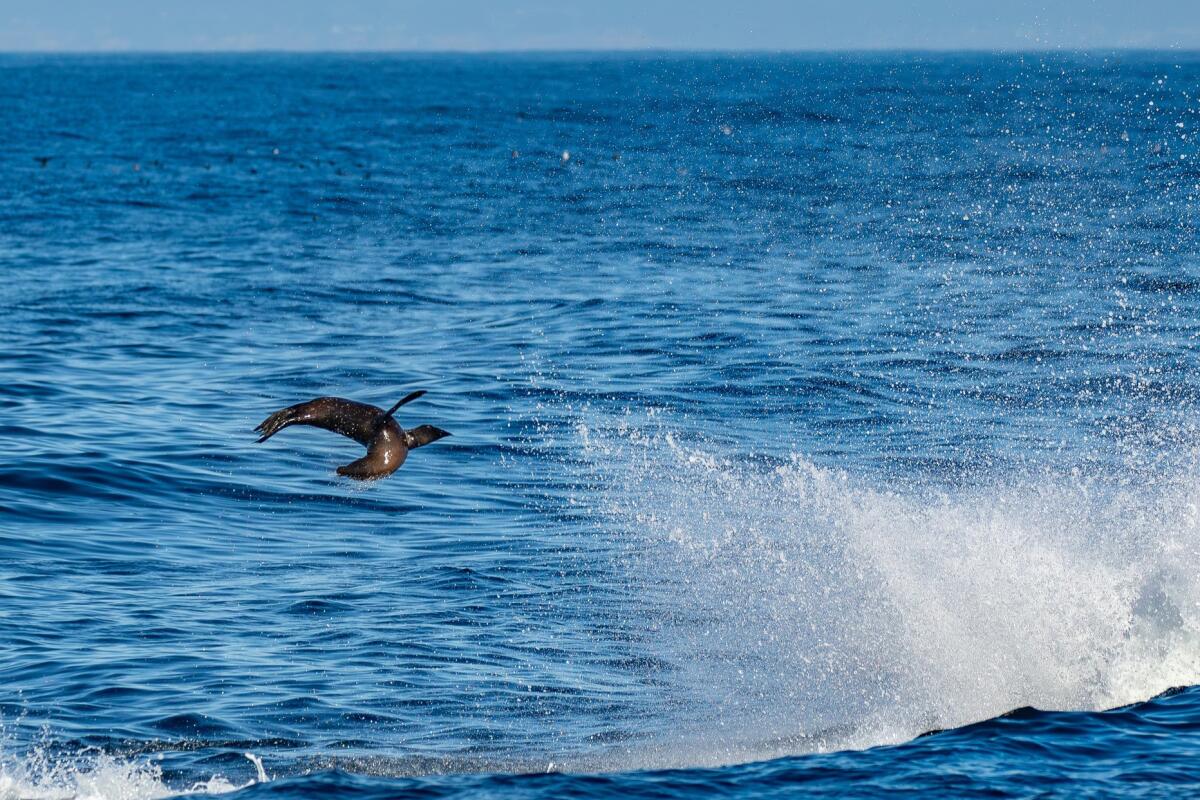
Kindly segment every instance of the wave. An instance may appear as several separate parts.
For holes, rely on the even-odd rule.
[[[1142,796],[1148,788],[1179,794],[1197,789],[1193,758],[1200,727],[1195,720],[1200,691],[1195,687],[1169,690],[1148,701],[1104,712],[1054,712],[1022,707],[989,720],[952,730],[934,732],[899,746],[784,758],[717,768],[589,774],[562,773],[554,762],[504,766],[453,759],[416,760],[384,757],[323,759],[293,774],[269,779],[259,758],[248,752],[258,777],[238,787],[219,777],[172,791],[155,765],[134,763],[91,751],[64,758],[53,766],[45,750],[33,751],[23,762],[0,758],[0,798],[82,798],[138,800],[182,794],[235,792],[230,797],[310,798],[317,797],[389,798],[398,796],[558,798],[563,796],[684,798],[712,797],[774,797],[802,790],[806,796],[894,797],[897,791],[944,796],[1025,795],[1035,786],[1045,796],[1112,796],[1125,789]]]
[[[935,486],[916,478],[868,479],[797,456],[776,465],[738,454],[723,442],[687,441],[652,415],[646,418],[590,419],[577,428],[602,533],[617,536],[615,559],[631,593],[641,598],[624,622],[664,668],[654,679],[672,716],[655,762],[690,766],[729,763],[796,753],[860,748],[909,740],[930,729],[955,728],[1026,706],[1060,710],[1100,710],[1145,700],[1172,686],[1200,684],[1200,576],[1192,566],[1200,549],[1200,473],[1191,456],[1146,459],[1151,466],[1107,476],[1075,471],[1031,470],[964,487]]]
[[[261,759],[251,753],[244,754],[254,765],[258,778],[243,784],[234,784],[220,775],[182,787],[172,785],[165,779],[161,767],[152,761],[108,753],[93,747],[66,753],[48,743],[35,746],[20,754],[13,752],[10,741],[2,741],[0,745],[0,800],[153,800],[185,794],[223,794],[268,781]]]

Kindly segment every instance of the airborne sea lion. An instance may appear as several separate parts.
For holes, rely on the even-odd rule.
[[[424,395],[424,390],[411,393],[385,412],[376,406],[335,397],[323,397],[282,409],[272,414],[254,429],[262,435],[257,442],[264,442],[283,428],[296,424],[316,426],[349,437],[367,447],[367,455],[337,469],[338,474],[357,479],[372,479],[384,477],[396,471],[406,459],[408,451],[450,435],[447,431],[425,424],[406,432],[391,416],[399,407]]]

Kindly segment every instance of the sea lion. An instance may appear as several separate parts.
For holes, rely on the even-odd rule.
[[[282,409],[272,414],[254,429],[263,435],[256,441],[262,443],[284,428],[293,425],[309,425],[325,429],[348,437],[367,447],[367,455],[337,469],[337,474],[361,480],[385,477],[396,471],[405,460],[409,451],[450,435],[447,431],[428,425],[422,425],[406,432],[391,416],[399,407],[424,395],[424,390],[412,392],[386,411],[372,405],[335,397],[322,397]]]

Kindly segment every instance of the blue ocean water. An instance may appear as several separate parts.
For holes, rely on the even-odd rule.
[[[1200,793],[1200,356],[1200,55],[1176,52],[1092,54],[217,56],[0,57],[0,713],[0,797],[144,798],[207,790],[243,797],[775,797],[787,795],[1164,796]],[[360,485],[333,474],[362,449],[328,432],[294,427],[259,446],[252,428],[274,409],[323,394],[386,406],[418,387],[429,394],[398,412],[401,425],[436,424],[454,435],[416,452],[392,478]]]

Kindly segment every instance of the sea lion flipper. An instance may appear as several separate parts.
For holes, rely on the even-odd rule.
[[[293,425],[311,425],[327,429],[343,435],[358,439],[356,425],[361,427],[363,417],[375,418],[382,411],[376,407],[332,397],[321,397],[287,407],[274,412],[254,429],[263,435],[257,440],[260,444],[284,428]],[[366,444],[370,437],[364,435],[360,440]]]
[[[384,413],[382,418],[381,423],[392,416],[400,407],[421,397],[427,393],[426,390],[417,390],[404,397]]]
[[[300,409],[307,404],[298,404],[277,411],[268,416],[263,422],[256,426],[255,431],[262,434],[257,442],[262,443],[284,428],[297,423],[300,417]]]
[[[449,432],[430,425],[422,425],[405,432],[405,437],[407,448],[412,449],[426,445],[444,437],[452,435]]]

